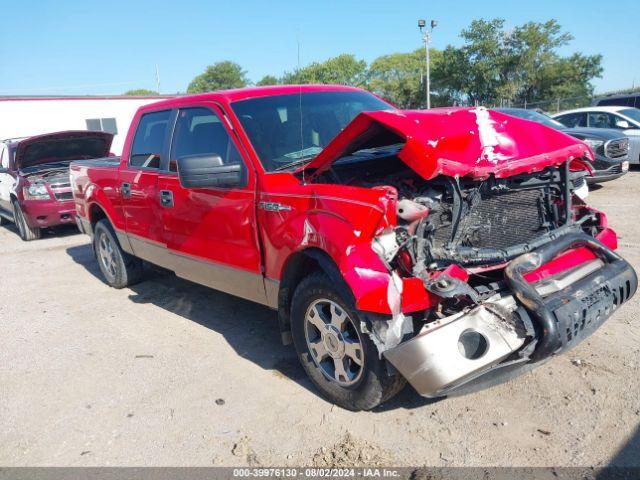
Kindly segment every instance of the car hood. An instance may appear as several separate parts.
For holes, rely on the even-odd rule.
[[[480,107],[472,108],[439,108],[426,111],[411,111],[393,110],[361,113],[349,124],[310,162],[297,170],[306,172],[309,179],[327,170],[334,161],[360,150],[400,143],[405,143],[397,156],[426,180],[439,175],[485,178],[492,174],[499,178],[527,172],[538,171],[552,165],[559,165],[568,159],[593,158],[591,150],[581,141],[560,131],[555,130],[540,124]]]
[[[30,137],[20,141],[15,151],[14,164],[18,170],[47,163],[85,159],[99,158],[108,156],[113,138],[113,134],[99,131],[65,131]]]
[[[604,129],[596,128],[580,127],[575,128],[567,128],[562,130],[569,135],[579,135],[579,138],[592,138],[604,140],[610,140],[614,139],[625,138],[625,136],[620,132],[614,129]]]

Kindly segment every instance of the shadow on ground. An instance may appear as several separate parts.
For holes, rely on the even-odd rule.
[[[42,236],[40,240],[43,239],[55,237],[66,237],[78,234],[80,234],[80,232],[75,224],[71,224],[67,225],[62,225],[54,227],[47,228],[42,230]],[[11,232],[17,236],[19,236],[18,229],[14,223],[8,223],[3,225],[0,228],[3,228]],[[33,240],[37,242],[39,240]]]
[[[137,303],[154,305],[220,333],[237,354],[266,370],[272,371],[275,375],[292,380],[317,395],[317,391],[308,379],[298,360],[293,346],[282,346],[275,311],[261,305],[238,298],[179,278],[169,272],[153,266],[145,266],[145,281],[131,287],[130,300]],[[418,408],[433,401],[419,396],[411,387],[407,387],[397,396],[373,411],[380,412],[401,408],[408,409]],[[90,245],[82,245],[68,248],[67,253],[77,263],[81,265],[101,282],[103,279]]]

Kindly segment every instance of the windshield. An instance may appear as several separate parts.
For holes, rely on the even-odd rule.
[[[369,93],[357,91],[328,91],[324,92],[310,92],[264,97],[234,102],[232,108],[246,132],[266,171],[275,171],[306,162],[317,156],[332,139],[361,112],[370,111],[389,110],[393,107]]]
[[[566,128],[563,124],[551,118],[546,115],[533,110],[529,110],[517,108],[507,108],[501,109],[499,108],[495,110],[503,113],[536,122],[557,130]]]
[[[628,117],[637,122],[640,122],[640,109],[634,108],[628,108],[630,109],[626,109],[620,110],[620,113]]]

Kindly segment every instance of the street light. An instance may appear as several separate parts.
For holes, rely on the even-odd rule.
[[[430,20],[430,28],[425,29],[426,25],[426,21],[422,19],[418,19],[418,25],[419,29],[422,34],[423,42],[425,46],[426,68],[425,90],[426,98],[426,108],[430,110],[430,67],[429,46],[431,39],[433,28],[437,27],[437,20]]]

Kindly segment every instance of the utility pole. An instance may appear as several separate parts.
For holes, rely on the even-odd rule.
[[[430,27],[426,29],[426,21],[421,19],[418,22],[418,26],[420,30],[425,48],[426,70],[425,84],[426,106],[427,109],[430,109],[431,105],[430,98],[430,56],[429,47],[432,35],[433,28],[437,27],[437,21],[433,20],[430,21]]]
[[[156,78],[157,94],[160,95],[160,78],[159,67],[157,63],[156,66]]]

